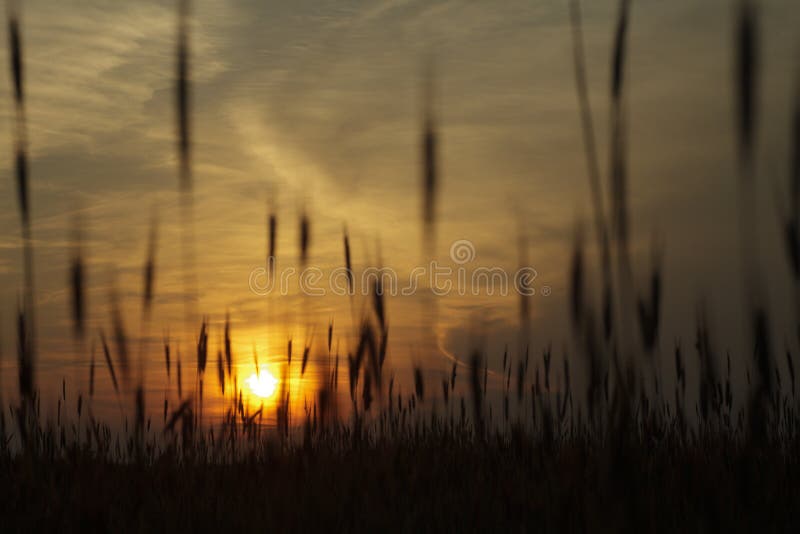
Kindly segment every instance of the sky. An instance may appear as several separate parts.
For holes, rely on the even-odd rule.
[[[267,213],[273,208],[278,218],[277,268],[299,268],[299,214],[307,213],[312,226],[308,264],[327,272],[343,265],[342,231],[348,228],[356,270],[382,264],[402,277],[433,259],[452,268],[451,244],[466,239],[475,255],[465,268],[498,267],[512,274],[521,264],[520,239],[525,238],[524,263],[536,270],[528,342],[538,363],[540,349],[551,344],[559,357],[574,350],[567,312],[568,273],[576,227],[590,228],[592,214],[575,88],[567,2],[549,0],[492,2],[407,0],[286,2],[196,0],[191,29],[194,157],[194,241],[197,312],[209,317],[213,345],[229,311],[242,374],[250,373],[254,348],[263,362],[278,366],[288,337],[313,344],[320,363],[327,324],[332,320],[343,353],[352,349],[353,326],[368,301],[337,296],[257,295],[250,289],[251,274],[265,263]],[[141,350],[151,370],[164,364],[158,343],[164,334],[186,339],[174,106],[176,15],[174,2],[74,0],[25,2],[22,19],[29,134],[40,385],[45,389],[67,377],[75,389],[85,390],[90,348],[100,329],[110,330],[109,295],[116,290],[130,336],[148,339]],[[692,347],[697,306],[705,301],[721,352],[730,350],[740,381],[746,369],[742,279],[740,268],[732,47],[735,1],[644,0],[632,4],[627,71],[631,227],[635,288],[646,288],[653,239],[663,244],[664,300],[658,364],[670,375],[674,342]],[[778,232],[780,216],[787,203],[791,114],[800,81],[800,9],[793,0],[762,1],[757,159],[758,255],[768,293],[777,348],[794,347],[792,287]],[[480,294],[431,298],[421,293],[387,298],[391,367],[408,389],[415,364],[435,381],[477,347],[487,353],[491,370],[499,375],[504,347],[520,358],[519,297]],[[13,320],[22,285],[19,215],[12,169],[13,115],[9,69],[0,69],[0,148],[0,250],[0,337],[3,395],[14,396],[15,350]],[[610,60],[617,2],[600,0],[583,5],[588,80],[602,169],[606,169]],[[432,57],[440,142],[440,180],[434,253],[424,247],[421,215],[420,136],[424,67]],[[72,336],[67,275],[75,220],[82,221],[88,276],[89,335],[82,342]],[[158,221],[157,273],[153,315],[142,320],[142,271],[153,214]],[[163,389],[163,370],[148,378],[153,390]]]

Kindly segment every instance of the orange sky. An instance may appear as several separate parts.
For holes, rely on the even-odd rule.
[[[419,146],[421,57],[432,49],[436,54],[438,111],[441,122],[441,181],[435,259],[453,267],[448,250],[455,240],[470,240],[476,253],[468,268],[500,267],[511,273],[519,266],[519,234],[526,234],[528,264],[537,270],[530,342],[535,354],[549,342],[560,352],[571,349],[566,313],[566,272],[576,220],[589,220],[589,197],[573,79],[568,12],[563,1],[510,1],[501,5],[457,1],[297,2],[268,6],[262,2],[216,2],[197,1],[192,34],[197,312],[209,317],[214,358],[221,323],[230,311],[238,364],[251,373],[253,346],[265,364],[278,366],[288,337],[313,340],[315,355],[322,359],[326,327],[332,318],[342,353],[352,349],[353,321],[367,304],[337,296],[255,295],[248,286],[249,274],[265,262],[267,206],[274,205],[278,218],[278,267],[299,269],[298,230],[300,211],[306,209],[312,224],[309,264],[327,272],[343,264],[342,227],[348,225],[357,272],[379,262],[404,276],[428,262],[421,241]],[[118,288],[128,336],[149,335],[144,351],[155,403],[164,390],[163,359],[158,343],[166,330],[180,338],[183,321],[179,210],[172,101],[175,19],[171,2],[26,1],[23,22],[30,146],[41,386],[59,384],[65,375],[85,391],[89,346],[101,327],[109,331],[108,296],[112,286]],[[669,355],[674,338],[691,338],[696,301],[707,298],[725,344],[736,349],[741,343],[735,167],[731,83],[732,3],[680,1],[636,5],[632,14],[629,58],[630,188],[635,257],[646,267],[653,232],[663,236],[666,248],[663,352]],[[409,390],[412,365],[423,365],[434,389],[451,364],[475,346],[485,349],[496,372],[505,345],[518,352],[518,296],[452,295],[436,299],[436,308],[421,295],[387,298],[391,369]],[[789,111],[794,90],[800,11],[792,0],[765,4],[759,155],[762,263],[768,275],[780,340],[791,313],[781,296],[788,286],[788,274],[777,240],[775,198],[787,182]],[[2,179],[0,186],[0,308],[4,395],[14,390],[14,310],[22,281],[18,214],[10,165],[11,126],[0,129]],[[606,150],[609,57],[616,2],[585,2],[587,65],[601,152]],[[82,350],[71,335],[66,282],[72,224],[78,212],[85,225],[91,335]],[[156,294],[151,324],[141,325],[141,272],[152,211],[159,217]],[[0,70],[0,98],[10,103],[9,69]],[[10,104],[0,108],[0,123],[12,125]],[[436,325],[434,338],[426,337],[426,325]]]

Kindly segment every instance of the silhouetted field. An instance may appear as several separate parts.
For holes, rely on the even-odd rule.
[[[120,462],[83,449],[54,449],[52,454],[2,459],[4,531],[72,530],[119,531],[221,530],[442,531],[686,531],[791,531],[796,522],[799,470],[797,437],[755,449],[718,434],[691,438],[671,429],[662,434],[654,431],[623,444],[601,443],[581,435],[559,435],[549,442],[523,432],[476,441],[472,433],[440,423],[412,425],[404,435],[387,437],[319,436],[311,446],[284,450],[277,442],[263,442],[236,461],[187,457],[169,451],[150,461]]]

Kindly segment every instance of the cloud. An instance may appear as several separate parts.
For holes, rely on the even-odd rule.
[[[278,208],[280,261],[288,266],[297,260],[298,212],[304,207],[312,216],[312,259],[327,266],[342,263],[342,226],[348,224],[356,263],[363,264],[380,248],[385,264],[407,271],[421,259],[420,198],[420,75],[423,56],[435,52],[442,180],[438,241],[441,256],[454,239],[472,239],[481,265],[516,266],[519,224],[529,237],[531,263],[556,293],[537,310],[534,332],[562,338],[565,312],[554,300],[564,294],[573,225],[591,215],[572,68],[568,16],[564,2],[485,2],[398,0],[375,2],[218,2],[198,0],[192,37],[195,154],[195,230],[202,306],[220,313],[230,305],[242,313],[255,336],[263,302],[247,292],[247,274],[264,260],[268,202]],[[172,2],[86,2],[27,2],[23,22],[32,156],[31,175],[39,286],[49,301],[40,329],[59,341],[68,338],[64,282],[68,256],[68,237],[75,212],[84,212],[100,322],[111,270],[135,303],[151,208],[158,207],[161,223],[158,284],[162,317],[180,322],[180,206],[177,194],[173,97],[175,20]],[[727,1],[638,4],[632,15],[629,59],[630,185],[635,257],[646,259],[654,229],[666,237],[665,329],[676,337],[691,335],[692,308],[701,291],[721,315],[735,347],[740,322],[736,191],[731,135],[731,19]],[[785,114],[794,91],[796,5],[787,0],[765,6],[761,138],[764,178],[759,183],[763,264],[774,295],[784,294],[788,278],[774,224],[773,183],[784,184],[788,126]],[[609,59],[616,2],[584,2],[589,83],[603,171],[606,167]],[[507,337],[513,329],[516,301],[446,302],[442,327],[454,352],[464,351],[465,325],[482,313],[491,318],[487,340]],[[0,279],[5,318],[11,317],[19,284],[18,218],[13,180],[0,181]],[[414,301],[390,301],[393,335],[412,335],[425,318]],[[327,300],[309,306],[317,318],[351,311]],[[8,69],[0,71],[0,99],[9,102]],[[14,336],[6,319],[2,336],[9,351]],[[2,128],[0,146],[11,147],[10,128]],[[11,124],[11,108],[0,108],[0,122]],[[10,158],[1,159],[0,171],[10,177]],[[410,362],[408,345],[394,348]],[[648,274],[643,266],[635,282]]]

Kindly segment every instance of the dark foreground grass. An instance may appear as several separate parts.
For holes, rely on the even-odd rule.
[[[0,462],[0,514],[4,532],[59,531],[159,532],[192,531],[323,531],[344,532],[419,531],[548,532],[583,531],[712,532],[792,531],[800,501],[800,441],[793,439],[757,447],[716,435],[684,437],[669,433],[663,439],[593,442],[575,436],[547,442],[518,430],[479,441],[466,432],[419,423],[415,432],[385,440],[331,433],[312,439],[310,446],[289,447],[277,440],[263,439],[234,461],[210,461],[206,453],[167,450],[151,461],[113,462],[85,449],[70,448],[62,455],[5,455]]]

